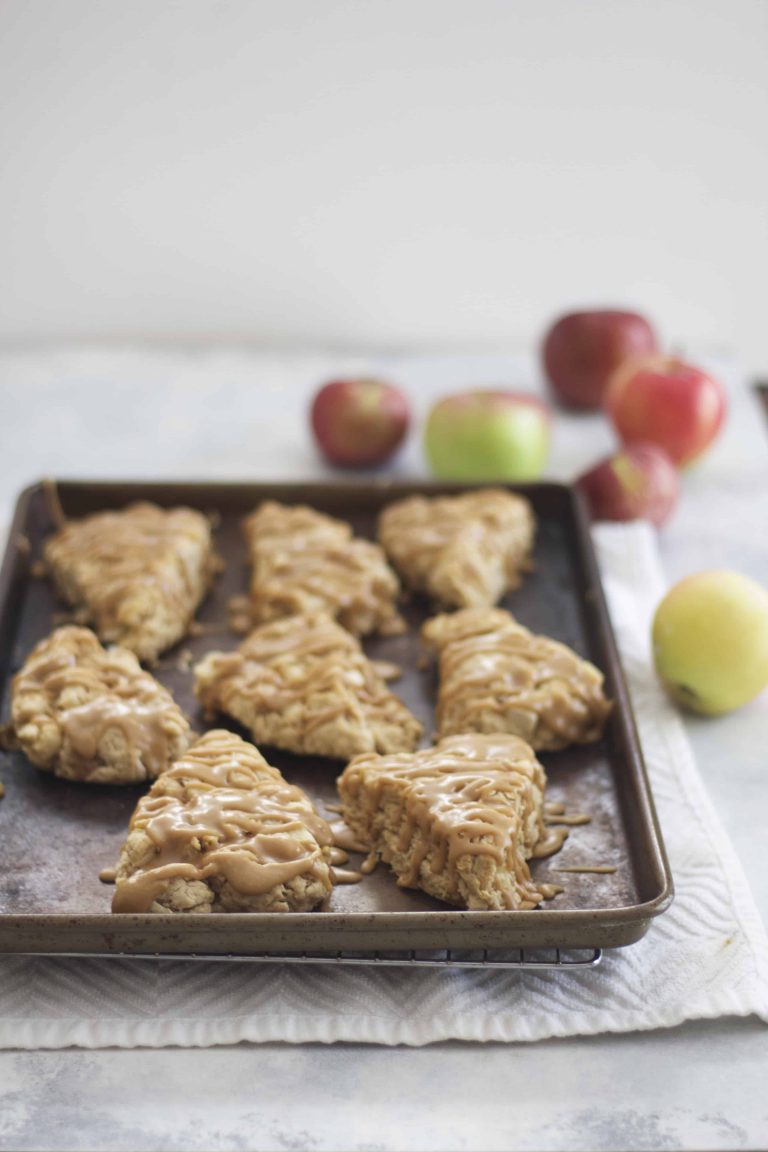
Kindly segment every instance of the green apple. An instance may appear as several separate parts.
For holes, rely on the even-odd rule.
[[[524,482],[538,479],[548,459],[550,442],[550,413],[548,407],[536,397],[504,390],[474,390],[445,397],[434,405],[428,416],[424,432],[424,449],[429,466],[436,477],[447,480]]]
[[[746,576],[734,571],[712,570],[691,575],[673,586],[657,607],[652,626],[652,640],[656,671],[673,699],[691,710],[709,715],[729,712],[749,702],[768,685],[768,590]]]

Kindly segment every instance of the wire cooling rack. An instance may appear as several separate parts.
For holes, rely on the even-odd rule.
[[[280,964],[347,965],[385,967],[459,969],[518,970],[582,969],[596,967],[602,960],[602,949],[563,949],[554,947],[530,949],[439,950],[421,951],[417,950],[362,952],[347,951],[319,952],[312,951],[245,954],[148,953],[132,954],[118,952],[98,955],[71,952],[55,954],[60,955],[106,959],[135,959],[148,960]]]

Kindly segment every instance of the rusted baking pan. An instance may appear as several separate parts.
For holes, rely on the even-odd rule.
[[[584,514],[575,494],[565,486],[543,484],[517,489],[532,501],[538,521],[534,570],[504,603],[526,626],[569,644],[605,672],[607,691],[616,703],[602,742],[541,756],[549,779],[548,800],[590,815],[590,823],[574,828],[559,855],[532,863],[534,879],[562,884],[565,891],[536,911],[469,912],[452,908],[416,891],[399,889],[384,865],[356,885],[337,886],[328,910],[301,914],[111,915],[112,889],[99,881],[99,871],[114,864],[141,787],[93,787],[60,780],[34,769],[18,752],[1,753],[0,774],[6,793],[0,804],[0,951],[206,954],[399,949],[609,948],[635,943],[672,900],[672,884]],[[235,647],[239,638],[226,630],[228,599],[247,590],[246,553],[239,529],[242,516],[265,498],[304,503],[349,521],[360,535],[374,536],[376,516],[389,501],[417,492],[442,494],[461,490],[456,486],[382,482],[335,484],[92,483],[65,481],[55,486],[66,516],[76,517],[146,498],[166,506],[184,503],[209,513],[215,518],[217,546],[227,566],[199,614],[204,630],[164,656],[156,673],[202,730],[203,724],[192,693],[192,675],[178,653],[189,648],[195,660],[210,649]],[[8,719],[10,680],[34,644],[50,632],[65,610],[36,566],[44,539],[53,529],[49,487],[29,487],[19,499],[0,580],[0,670],[4,720]],[[366,640],[368,655],[399,664],[404,674],[392,687],[432,733],[435,678],[421,666],[417,628],[430,610],[426,601],[414,600],[406,608],[411,627],[407,636]],[[267,757],[314,798],[321,813],[334,799],[339,763],[266,751]],[[562,872],[558,869],[587,865],[612,866],[611,873]]]

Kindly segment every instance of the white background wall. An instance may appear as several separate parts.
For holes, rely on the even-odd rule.
[[[670,344],[735,351],[754,370],[768,371],[768,5],[759,0],[105,0],[0,0],[0,279],[0,337],[10,341],[46,338],[232,338],[302,344],[521,348],[533,345],[551,314],[573,305],[629,304],[649,312]]]

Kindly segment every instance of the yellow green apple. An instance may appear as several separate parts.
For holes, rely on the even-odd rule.
[[[753,580],[735,571],[711,570],[688,576],[673,586],[657,607],[652,626],[653,653],[657,673],[675,701],[696,712],[713,715],[729,712],[749,702],[768,685],[768,590]]]
[[[477,389],[444,397],[433,406],[426,421],[423,441],[426,458],[434,476],[446,480],[527,482],[540,477],[549,456],[551,419],[549,407],[535,396],[506,390]]]

